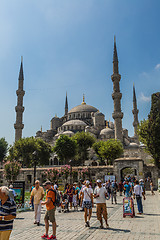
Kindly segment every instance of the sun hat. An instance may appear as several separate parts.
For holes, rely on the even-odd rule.
[[[97,183],[101,183],[101,180],[99,179],[98,178]]]
[[[90,183],[90,181],[88,180],[86,180],[86,185],[89,185]]]
[[[44,186],[53,184],[49,181],[49,180],[47,181],[42,185]]]

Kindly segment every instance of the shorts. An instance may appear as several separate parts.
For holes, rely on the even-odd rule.
[[[56,208],[54,208],[50,210],[46,210],[45,217],[44,215],[44,220],[50,220],[50,222],[53,222],[51,223],[55,222],[55,212]]]
[[[92,209],[92,202],[90,201],[83,201],[83,208]]]

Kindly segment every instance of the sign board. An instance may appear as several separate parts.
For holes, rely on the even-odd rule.
[[[20,204],[24,203],[25,188],[25,182],[23,181],[15,181],[13,184],[13,188],[16,194],[15,198],[14,199],[16,203],[16,204]]]
[[[130,197],[126,197],[128,198],[124,198],[123,201],[123,217],[127,216],[131,216],[131,217],[135,216],[134,208],[133,199]]]
[[[105,175],[104,178],[104,182],[108,181],[109,180],[111,181],[109,182],[115,181],[115,175]]]
[[[160,193],[160,178],[158,178],[158,190]]]

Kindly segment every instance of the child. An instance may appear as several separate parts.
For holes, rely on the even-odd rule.
[[[77,190],[73,190],[73,204],[74,210],[77,210],[78,212],[78,207],[77,194]]]

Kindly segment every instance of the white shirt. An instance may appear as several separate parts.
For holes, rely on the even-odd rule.
[[[83,201],[91,201],[91,194],[93,194],[93,189],[91,188],[84,187],[82,191],[84,194]]]
[[[57,190],[58,187],[55,183],[54,186],[54,190]]]
[[[142,198],[142,194],[143,190],[141,186],[139,185],[135,185],[134,188],[134,194],[136,195],[140,195]]]
[[[97,186],[96,186],[94,191],[94,195],[95,194],[100,196],[96,198],[96,203],[106,203],[106,200],[105,195],[107,192],[106,188],[102,187],[100,188]]]

